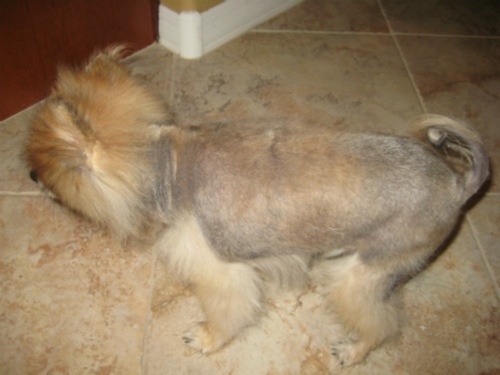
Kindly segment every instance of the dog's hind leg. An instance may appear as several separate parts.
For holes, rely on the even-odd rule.
[[[370,350],[380,345],[384,340],[398,332],[398,315],[396,307],[390,292],[393,282],[393,277],[383,270],[364,263],[356,253],[336,260],[326,260],[318,265],[318,271],[323,281],[327,283],[325,292],[327,313],[331,314],[335,322],[338,326],[336,331],[337,337],[333,338],[332,349],[332,354],[338,357],[340,364],[347,366],[355,364],[363,360]]]
[[[189,284],[200,301],[207,320],[197,325],[183,335],[183,339],[186,344],[203,353],[210,353],[216,351],[233,338],[240,330],[254,322],[260,309],[261,300],[260,279],[255,271],[248,265],[241,263],[230,263],[219,259],[211,249],[194,217],[186,216],[175,224],[166,234],[161,243],[162,249],[165,253],[169,268],[179,276],[181,280]]]

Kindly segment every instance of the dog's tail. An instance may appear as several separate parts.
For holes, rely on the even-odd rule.
[[[436,152],[441,155],[444,161],[454,170],[458,173],[463,176],[464,184],[463,201],[468,200],[483,184],[489,176],[489,160],[481,139],[477,131],[467,124],[458,121],[441,115],[428,114],[416,118],[413,123],[414,131],[417,138],[424,142],[429,143]]]

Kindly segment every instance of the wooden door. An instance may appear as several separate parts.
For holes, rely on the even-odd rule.
[[[154,42],[157,38],[158,22],[158,0],[0,0],[0,120],[8,117],[46,97],[55,78],[58,65],[76,65],[85,59],[96,49],[115,43],[128,43],[132,49],[140,49]]]

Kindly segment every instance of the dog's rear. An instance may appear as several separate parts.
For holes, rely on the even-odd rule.
[[[445,163],[455,172],[455,181],[448,187],[444,186],[441,192],[435,191],[436,195],[447,194],[452,197],[444,206],[449,205],[449,211],[445,213],[431,211],[440,209],[439,201],[434,207],[427,207],[428,213],[423,219],[430,223],[427,229],[423,223],[415,222],[398,223],[398,227],[385,226],[381,236],[375,236],[373,246],[378,246],[380,251],[376,256],[364,255],[362,244],[355,254],[331,260],[327,259],[319,265],[316,273],[323,282],[327,281],[327,306],[339,324],[332,346],[332,353],[337,356],[343,365],[350,365],[360,362],[369,351],[397,332],[399,324],[394,289],[417,273],[439,246],[446,240],[456,223],[457,217],[464,203],[483,185],[489,174],[489,165],[488,158],[480,138],[476,131],[467,125],[443,116],[435,115],[426,115],[415,119],[414,124],[416,137],[430,148]],[[395,239],[399,247],[398,254],[392,254],[391,259],[387,259],[387,248]],[[399,230],[405,238],[399,238],[393,231]],[[414,235],[422,229],[424,238]]]
[[[255,272],[259,264],[269,259],[314,258],[313,280],[325,284],[326,309],[340,326],[332,345],[332,351],[345,366],[356,363],[398,330],[398,315],[393,291],[396,286],[418,272],[455,227],[463,204],[481,186],[488,174],[487,158],[476,132],[454,121],[440,116],[425,116],[416,121],[422,128],[419,139],[370,134],[339,134],[329,127],[308,127],[289,123],[255,124],[247,128],[232,126],[207,126],[180,140],[183,151],[177,154],[177,185],[173,192],[175,202],[190,202],[184,209],[190,216],[178,221],[174,230],[167,233],[164,242],[169,263],[194,285],[208,319],[207,323],[188,332],[184,338],[191,346],[204,352],[216,351],[246,326],[253,323],[260,306],[260,283]],[[200,239],[196,253],[188,245],[194,237]],[[207,257],[201,264],[200,248]]]

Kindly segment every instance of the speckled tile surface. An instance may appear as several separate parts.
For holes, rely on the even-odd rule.
[[[180,121],[185,123],[256,118],[279,118],[294,116],[314,121],[325,121],[341,129],[350,128],[394,131],[403,131],[406,120],[422,112],[418,101],[397,51],[390,37],[359,36],[303,35],[252,33],[235,41],[197,61],[177,61],[175,74],[173,107]]]
[[[29,172],[24,159],[24,145],[26,141],[28,133],[30,119],[36,107],[36,105],[29,108],[5,121],[1,121],[0,134],[0,161],[1,165],[0,172],[0,191],[24,191],[33,189],[33,184],[27,177]]]
[[[1,272],[0,283],[1,296],[0,311],[0,368],[2,374],[108,374],[140,373],[144,325],[149,312],[148,299],[149,283],[151,271],[151,257],[144,253],[138,254],[132,251],[125,251],[115,244],[102,232],[62,210],[47,199],[39,197],[0,197],[0,268]]]
[[[318,307],[320,300],[314,291],[273,293],[266,299],[266,310],[258,324],[247,329],[224,349],[207,357],[191,351],[182,343],[181,334],[204,317],[195,297],[167,273],[161,261],[150,250],[123,249],[102,231],[40,195],[28,176],[22,154],[32,108],[0,123],[0,374],[141,374],[145,375],[196,374],[272,375],[305,374],[405,374],[500,374],[500,225],[500,192],[496,178],[467,214],[454,240],[433,264],[404,288],[405,322],[401,334],[371,354],[365,363],[343,370],[329,352]],[[167,101],[177,122],[183,125],[217,121],[259,119],[264,121],[290,117],[328,123],[340,129],[405,133],[407,119],[426,111],[451,115],[468,121],[483,134],[492,162],[493,175],[499,173],[500,128],[497,123],[500,116],[500,39],[498,25],[500,11],[494,2],[381,0],[360,2],[316,0],[304,3],[196,61],[184,61],[156,44],[128,58],[127,63]]]
[[[361,0],[357,1],[343,0],[330,1],[328,0],[305,0],[303,3],[283,14],[278,16],[262,25],[257,29],[262,30],[282,30],[325,31],[350,32],[387,32],[388,28],[377,0]]]
[[[430,0],[413,2],[405,0],[380,0],[395,32],[443,35],[492,36],[500,36],[500,20],[498,16],[500,9],[499,1],[481,0],[474,1],[464,0]]]

